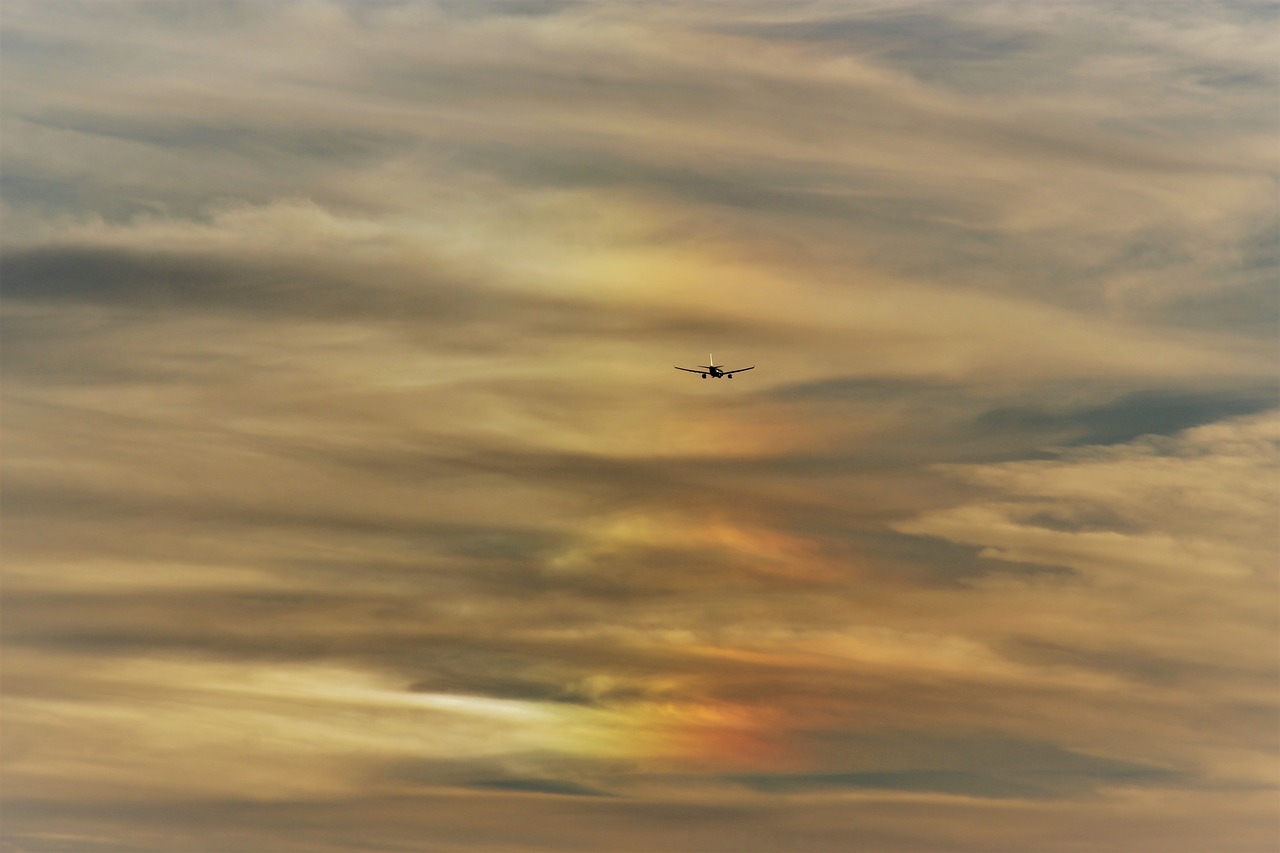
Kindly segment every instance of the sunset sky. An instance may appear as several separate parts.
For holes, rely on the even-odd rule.
[[[1280,361],[1280,7],[1271,2],[915,2],[911,0],[522,0],[177,2],[6,0],[0,22],[3,364],[3,646],[0,852],[333,853],[348,851],[459,853],[1251,853],[1277,849],[1280,808]],[[755,369],[727,381],[679,372],[707,359]]]

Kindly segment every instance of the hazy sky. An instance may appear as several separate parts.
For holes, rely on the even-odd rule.
[[[1257,852],[1280,845],[1277,312],[1280,7],[1270,2],[903,2],[440,0],[436,2],[6,2],[3,12],[3,781],[3,851],[426,851],[430,853]],[[674,371],[711,353],[719,364],[757,369],[720,382]]]

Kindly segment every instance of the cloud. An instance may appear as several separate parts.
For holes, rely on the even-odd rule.
[[[1112,5],[755,3],[296,3],[9,5],[4,26],[3,471],[6,791],[6,842],[25,849],[148,849],[757,850],[1265,849],[1274,840],[1275,410],[1273,9],[1205,4],[1138,12]],[[674,372],[707,352],[754,371],[722,383]]]
[[[997,81],[1057,80],[1031,102],[938,90],[873,62],[887,54],[868,48],[842,57],[815,56],[807,45],[746,35],[713,35],[727,27],[701,12],[588,10],[576,6],[538,17],[459,16],[429,6],[386,8],[360,12],[318,3],[242,12],[195,41],[181,69],[171,56],[148,48],[163,37],[193,38],[182,19],[137,6],[103,16],[138,45],[133,64],[170,59],[151,71],[170,82],[143,101],[126,88],[128,77],[89,78],[92,62],[33,91],[45,97],[13,109],[21,162],[50,163],[7,171],[21,181],[30,170],[41,175],[42,200],[81,157],[53,164],[55,153],[84,142],[122,159],[119,175],[165,176],[164,184],[111,193],[118,211],[122,196],[193,214],[191,189],[262,202],[301,186],[325,203],[421,210],[463,172],[525,187],[598,187],[676,198],[701,229],[712,217],[753,241],[801,244],[810,256],[832,252],[831,228],[839,228],[860,256],[903,272],[1074,300],[1104,292],[1126,308],[1169,297],[1172,278],[1187,295],[1214,286],[1204,266],[1228,263],[1241,230],[1269,207],[1257,179],[1270,168],[1256,129],[1239,125],[1239,116],[1265,115],[1265,89],[1230,105],[1241,150],[1230,150],[1216,99],[1151,84],[1166,66],[1202,68],[1206,52],[1227,61],[1220,43],[1235,37],[1237,61],[1261,73],[1270,69],[1261,29],[1224,13],[1222,21],[1188,15],[1161,27],[1125,15],[1123,31],[1153,55],[1145,87],[1122,67],[1103,76],[1062,72],[1085,44],[1103,58],[1128,46],[1123,40],[1098,43],[1099,22],[1117,14],[1094,6],[1063,17],[1070,26],[998,4],[968,7],[967,16],[937,7],[865,12],[842,23],[819,11],[806,25],[815,33],[851,32],[884,48],[884,29],[898,30],[912,70],[940,55],[925,38],[935,27],[943,44],[995,28],[1026,46],[1007,57],[987,52],[987,92]],[[319,87],[301,90],[262,58],[285,44],[294,66],[319,80]],[[219,60],[230,24],[239,42],[262,50],[232,68]],[[64,50],[92,54],[84,22],[61,20]],[[1186,144],[1161,123],[1214,129],[1214,145]],[[184,151],[188,140],[207,147],[194,174]],[[1151,127],[1112,129],[1114,115],[1135,115]],[[1159,267],[1160,286],[1149,285],[1152,252],[1171,257]],[[936,239],[901,242],[904,224]],[[29,13],[19,17],[37,41],[45,31]],[[324,51],[358,33],[361,47]],[[79,118],[48,116],[50,101]],[[1199,85],[1216,96],[1228,91],[1227,83]],[[1194,42],[1196,32],[1215,32],[1218,40]],[[1136,241],[1150,247],[1140,260],[1130,249]],[[852,259],[849,252],[830,258],[837,269]],[[93,87],[106,90],[90,102],[80,92]],[[1045,66],[1046,45],[1054,45],[1056,61]],[[165,106],[164,128],[153,108]]]
[[[983,617],[996,620],[1023,659],[1080,663],[1140,680],[1175,695],[1213,682],[1214,696],[1195,700],[1204,715],[1249,716],[1264,696],[1258,689],[1276,663],[1264,639],[1276,630],[1270,592],[1274,584],[1276,421],[1273,412],[1192,429],[1173,438],[1148,438],[1116,447],[1069,450],[1059,459],[949,469],[988,490],[988,497],[895,525],[899,530],[982,546],[984,557],[1070,567],[1075,574],[1049,597],[1041,582],[1022,584],[995,577],[975,583],[1001,605]],[[1229,739],[1238,747],[1270,738],[1254,725],[1241,725]],[[1074,659],[1067,646],[1087,656]],[[1043,593],[1047,603],[1034,604]]]
[[[573,796],[605,796],[603,792],[584,786],[557,780],[525,779],[500,779],[472,783],[475,788],[526,792]]]
[[[944,759],[947,766],[915,767],[909,759],[890,759],[878,769],[836,773],[782,774],[747,774],[731,778],[738,783],[763,792],[787,794],[854,789],[914,791],[1024,800],[1075,794],[1102,786],[1111,787],[1127,784],[1173,783],[1178,775],[1163,768],[1117,761],[1071,753],[1051,744],[1010,741],[978,737],[957,744],[927,743],[904,738],[907,752],[927,752],[933,760]],[[885,738],[880,737],[870,751],[883,752]]]

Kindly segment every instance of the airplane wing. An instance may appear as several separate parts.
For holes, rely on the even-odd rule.
[[[675,370],[676,369],[689,372],[700,373],[705,373],[705,370],[698,370],[686,368],[675,366]]]
[[[731,371],[725,371],[724,375],[728,375],[741,372],[744,372],[748,370],[754,369],[754,365],[749,367],[745,368],[736,369]]]

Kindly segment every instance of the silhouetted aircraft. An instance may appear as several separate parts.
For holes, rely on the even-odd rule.
[[[723,365],[715,365],[713,357],[709,354],[708,365],[701,366],[697,369],[686,368],[675,366],[676,369],[688,372],[700,373],[704,380],[709,376],[716,378],[726,377],[731,379],[733,374],[749,370],[754,369],[754,366],[727,371],[722,370]]]

